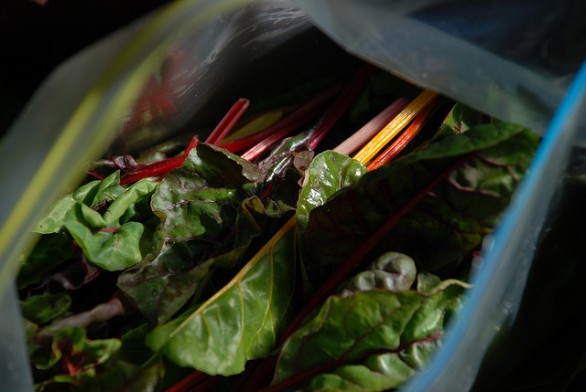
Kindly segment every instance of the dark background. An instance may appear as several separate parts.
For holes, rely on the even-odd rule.
[[[165,0],[48,0],[45,5],[40,5],[30,0],[0,0],[0,136],[5,132],[44,78],[59,64],[86,46],[115,30],[169,1]]]

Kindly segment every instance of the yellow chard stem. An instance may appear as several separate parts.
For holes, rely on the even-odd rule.
[[[427,90],[421,93],[400,113],[392,120],[369,142],[354,156],[354,159],[364,164],[366,164],[381,150],[406,126],[411,122],[416,115],[420,112],[432,101],[437,97],[437,93]]]

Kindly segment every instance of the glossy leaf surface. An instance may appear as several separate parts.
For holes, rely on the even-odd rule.
[[[284,326],[292,298],[294,283],[294,256],[292,223],[282,229],[243,268],[231,281],[203,304],[175,319],[154,329],[147,338],[147,343],[151,349],[161,353],[180,366],[189,366],[209,374],[233,375],[241,372],[248,360],[264,357],[271,351],[276,341],[278,334]]]

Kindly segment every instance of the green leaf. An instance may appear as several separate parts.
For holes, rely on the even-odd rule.
[[[230,282],[200,306],[161,326],[154,329],[147,338],[147,345],[155,351],[161,353],[180,366],[189,366],[209,374],[233,375],[242,372],[248,360],[264,357],[270,353],[286,320],[293,294],[295,270],[293,256],[294,219],[284,226],[240,271]]]
[[[116,271],[125,269],[138,263],[142,260],[143,252],[141,248],[141,244],[144,240],[145,234],[145,227],[141,223],[135,222],[127,222],[114,232],[94,232],[84,224],[83,220],[79,221],[70,218],[66,223],[66,228],[83,251],[89,261],[101,268],[108,271]]]
[[[87,198],[92,198],[100,185],[100,181],[93,181],[80,187],[72,194],[67,195],[57,201],[50,209],[46,216],[41,219],[35,231],[42,234],[47,234],[58,233],[62,230],[66,214],[75,205],[77,201],[83,202]]]
[[[19,273],[17,279],[18,287],[21,289],[39,282],[48,271],[75,256],[71,239],[66,234],[49,234],[41,236],[28,256],[25,257],[21,263]]]
[[[347,156],[331,151],[327,151],[317,155],[310,164],[309,168],[306,172],[304,183],[299,195],[299,199],[297,205],[297,214],[298,229],[303,231],[307,225],[310,213],[313,209],[322,205],[334,194],[341,189],[356,184],[358,180],[366,171],[366,167],[359,162]]]
[[[387,252],[376,259],[368,269],[357,274],[344,286],[345,293],[349,292],[373,290],[374,289],[380,289],[397,292],[409,290],[415,281],[417,276],[416,266],[414,260],[410,257],[404,254],[396,252]]]
[[[253,239],[260,235],[263,219],[280,217],[290,209],[281,203],[268,200],[266,206],[255,194],[261,187],[256,183],[262,176],[254,166],[238,157],[221,149],[206,145],[199,145],[180,168],[170,173],[161,183],[154,194],[151,203],[154,211],[163,221],[156,234],[153,249],[141,264],[121,274],[118,285],[134,302],[144,315],[158,324],[165,322],[187,303],[201,286],[201,281],[208,276],[212,268],[234,266],[241,261]]]
[[[448,135],[461,134],[468,131],[471,128],[484,122],[486,116],[468,107],[458,103],[450,110],[439,129],[437,137],[442,137]]]
[[[205,254],[209,253],[204,244],[194,241],[188,243],[172,243],[164,244],[159,253],[151,260],[146,260],[135,268],[124,271],[118,279],[118,286],[134,303],[144,316],[158,324],[165,322],[187,303],[199,287],[200,283],[209,273],[214,261],[210,260],[197,263],[194,267],[193,260],[199,257],[198,250]]]
[[[46,294],[34,295],[21,302],[21,310],[24,317],[38,324],[44,325],[57,318],[61,317],[68,311],[72,301],[70,296],[64,293],[58,293],[54,294]]]
[[[84,374],[74,383],[76,391],[119,391],[132,392],[157,391],[164,374],[164,365],[160,359],[156,359],[147,362],[142,365],[137,365],[121,360],[112,361],[106,368],[95,375]]]
[[[314,265],[337,265],[362,244],[380,225],[407,205],[438,178],[448,175],[403,216],[380,243],[376,253],[392,250],[408,254],[413,257],[421,269],[433,272],[446,271],[457,267],[494,227],[529,165],[537,144],[537,137],[532,133],[517,126],[499,123],[491,125],[478,125],[463,134],[442,138],[422,149],[378,170],[365,174],[356,186],[340,191],[324,205],[312,210],[304,238],[304,260]],[[511,153],[505,157],[502,151]]]
[[[85,329],[80,327],[58,329],[51,340],[51,357],[44,363],[37,362],[35,365],[38,369],[48,369],[58,364],[62,365],[64,369],[68,369],[70,374],[79,375],[86,373],[95,373],[95,367],[106,362],[119,350],[121,343],[118,339],[111,339],[93,340],[87,339]]]
[[[133,184],[122,193],[111,203],[103,214],[93,208],[94,206],[82,203],[77,204],[80,210],[76,213],[80,213],[87,224],[93,228],[104,228],[115,227],[121,222],[119,222],[128,212],[136,204],[150,196],[157,186],[156,182],[144,179]],[[68,218],[70,211],[66,217],[66,226]]]
[[[207,145],[201,145],[192,151],[182,166],[165,177],[154,194],[151,203],[153,211],[164,221],[166,241],[183,242],[198,238],[208,238],[213,241],[226,236],[234,226],[239,207],[243,199],[251,195],[255,190],[255,186],[250,181],[261,177],[252,165],[236,156]]]
[[[196,173],[212,187],[234,187],[249,182],[262,182],[263,175],[255,165],[243,159],[239,156],[219,147],[212,145],[201,143],[194,149],[190,153],[182,167],[183,170]]]
[[[96,196],[101,200],[98,204],[116,194],[120,190],[115,184],[120,180],[116,172],[108,178],[103,187],[99,186],[96,195],[87,205],[79,201],[67,212],[64,223],[66,229],[80,247],[89,261],[105,270],[112,271],[122,270],[136,264],[142,260],[144,253],[150,249],[151,234],[149,229],[142,223],[131,221],[120,224],[121,219],[127,220],[131,216],[135,214],[135,205],[149,198],[157,183],[147,180],[142,180],[125,189],[116,199],[111,202],[103,215],[89,205],[98,200]]]
[[[99,205],[113,201],[125,192],[125,188],[120,185],[120,172],[116,171],[101,181],[93,181],[83,185],[71,194],[65,196],[56,202],[51,208],[45,217],[41,219],[35,231],[38,233],[45,234],[57,233],[63,230],[64,221],[67,214],[78,202],[93,208]]]
[[[413,291],[394,292],[382,290],[360,291],[345,297],[332,296],[323,305],[317,314],[296,331],[285,343],[280,353],[272,385],[294,387],[304,390],[335,391],[339,390],[358,391],[381,391],[398,387],[428,362],[434,349],[439,345],[449,315],[461,307],[462,286],[451,285],[431,296]]]
[[[41,219],[35,231],[41,234],[46,234],[59,233],[62,229],[66,213],[76,204],[76,202],[71,195],[67,195],[56,202],[51,208],[46,216]]]
[[[307,146],[306,144],[309,139],[309,132],[305,132],[294,136],[283,139],[266,158],[259,162],[258,166],[262,173],[264,173],[265,181],[272,181],[280,177],[284,176],[288,169],[293,165],[295,156],[299,153],[307,150]]]
[[[216,267],[228,268],[238,264],[246,253],[253,239],[260,235],[263,218],[280,218],[288,209],[281,209],[271,204],[267,209],[258,197],[252,197],[242,202],[241,208],[235,223],[223,237],[182,242],[171,242],[159,239],[163,243],[156,251],[135,268],[123,272],[119,277],[118,286],[130,297],[145,316],[158,324],[166,321],[178,311],[194,294],[200,287],[200,282]],[[162,231],[157,236],[166,236]]]
[[[108,202],[115,200],[124,193],[126,189],[120,185],[120,171],[115,171],[107,177],[100,181],[95,193],[91,202],[86,201],[84,204],[94,207],[98,205],[103,203]],[[80,193],[75,195],[77,201],[84,202],[80,197]]]

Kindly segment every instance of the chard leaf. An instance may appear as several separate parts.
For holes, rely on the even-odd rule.
[[[467,131],[473,127],[484,122],[486,116],[462,104],[458,103],[450,110],[440,127],[437,137],[442,137],[448,135],[461,134]]]
[[[263,175],[256,166],[237,155],[229,152],[222,148],[207,144],[201,143],[194,149],[190,153],[182,167],[185,170],[196,173],[212,187],[232,187],[249,182],[261,182],[263,179]]]
[[[146,260],[135,268],[124,271],[118,278],[118,287],[129,297],[144,316],[158,324],[165,322],[184,306],[197,290],[201,281],[205,278],[214,262],[212,259],[199,263],[194,266],[192,260],[198,258],[199,249],[204,253],[209,254],[210,250],[196,240],[189,243],[165,243],[152,260]]]
[[[19,274],[17,280],[18,287],[21,289],[40,282],[44,275],[50,270],[75,256],[71,239],[66,234],[61,233],[57,234],[52,234],[42,235],[28,256],[26,256],[20,266]]]
[[[107,231],[103,232],[99,231],[94,233],[85,223],[82,219],[77,220],[79,214],[72,214],[66,224],[66,228],[83,251],[89,261],[101,268],[108,271],[115,271],[122,270],[136,264],[142,260],[143,250],[141,246],[148,234],[143,224],[136,222],[129,222],[124,224],[114,232]]]
[[[153,210],[163,221],[156,234],[153,250],[138,267],[122,273],[117,284],[133,301],[144,315],[158,324],[165,322],[187,303],[200,287],[201,282],[213,268],[233,266],[240,262],[252,241],[261,233],[262,220],[268,217],[279,217],[289,210],[287,206],[269,200],[266,205],[256,196],[250,196],[259,190],[260,186],[253,181],[263,176],[249,163],[221,149],[206,145],[201,145],[192,151],[182,167],[172,172],[163,180],[154,194],[151,202]]]
[[[21,309],[24,317],[38,324],[44,325],[55,319],[65,315],[69,309],[72,301],[70,296],[64,293],[59,293],[55,294],[46,294],[34,295],[21,302]]]
[[[294,233],[291,229],[295,220],[291,220],[240,271],[230,282],[200,306],[186,312],[177,318],[154,329],[147,338],[147,345],[155,351],[161,353],[179,366],[189,366],[209,374],[233,375],[242,372],[247,361],[268,355],[274,346],[279,333],[284,326],[292,299],[294,284],[294,252],[293,245]]]
[[[84,374],[75,381],[75,391],[114,391],[137,392],[156,392],[164,376],[164,363],[160,360],[152,360],[142,365],[137,365],[121,360],[112,361],[106,368],[95,375]]]
[[[130,297],[145,316],[159,324],[166,321],[185,305],[200,287],[200,282],[216,267],[228,268],[238,264],[246,253],[253,239],[260,236],[263,216],[279,218],[289,209],[271,205],[266,209],[258,197],[254,196],[243,201],[235,223],[227,229],[223,237],[215,238],[212,243],[209,239],[198,239],[185,242],[174,242],[163,240],[157,250],[135,268],[123,272],[118,279],[118,287]],[[165,234],[158,233],[159,237]]]
[[[41,369],[49,369],[58,364],[68,371],[70,375],[74,375],[78,377],[84,373],[95,374],[95,368],[109,360],[120,349],[121,343],[118,339],[113,339],[91,340],[86,337],[85,329],[80,327],[59,329],[51,339],[51,354],[49,358],[45,358],[45,361],[39,361],[39,356],[33,356],[33,362],[36,368]]]
[[[73,193],[65,196],[57,201],[50,209],[46,216],[41,219],[35,231],[41,234],[47,234],[58,233],[62,230],[66,214],[75,205],[77,201],[82,202],[89,198],[93,199],[95,193],[100,185],[100,181],[93,181],[80,187]]]
[[[259,169],[264,173],[265,181],[271,181],[279,177],[284,176],[287,171],[293,164],[296,155],[301,152],[307,151],[307,146],[306,144],[309,139],[309,132],[305,132],[294,136],[283,139],[277,147],[265,158],[258,164]]]
[[[150,247],[150,230],[142,223],[131,221],[120,224],[120,220],[126,220],[135,214],[135,205],[149,198],[157,183],[147,180],[142,180],[129,187],[115,199],[111,203],[103,214],[88,205],[79,201],[67,212],[64,223],[66,229],[83,251],[88,260],[103,269],[110,271],[122,270],[140,262],[144,254]],[[117,176],[112,175],[112,182],[108,181],[104,187],[98,188],[97,193],[100,197],[109,197],[118,192],[110,193],[114,180],[120,181]],[[95,198],[89,204],[96,203]]]
[[[325,204],[328,199],[339,190],[352,185],[356,183],[361,176],[366,173],[366,167],[359,162],[347,156],[331,151],[327,151],[317,155],[310,164],[309,168],[306,172],[304,183],[300,193],[297,205],[297,216],[298,228],[302,231],[306,228],[310,212],[315,208]]]
[[[232,154],[208,145],[200,145],[192,151],[181,167],[167,175],[161,183],[152,198],[151,205],[154,213],[160,217],[164,223],[166,241],[183,242],[198,238],[207,238],[211,240],[225,237],[233,228],[241,201],[255,192],[255,185],[251,181],[260,178],[260,173],[249,163]]]
[[[312,210],[304,238],[305,261],[313,266],[338,264],[361,245],[384,222],[418,197],[428,185],[448,174],[439,184],[404,215],[380,243],[377,253],[390,249],[411,255],[420,265],[421,269],[436,272],[456,268],[493,228],[529,164],[537,144],[537,137],[532,133],[517,126],[499,123],[490,125],[478,125],[463,134],[441,138],[423,149],[378,170],[365,174],[355,186],[341,191],[324,205]]]
[[[59,233],[62,229],[66,214],[76,203],[75,199],[70,195],[66,195],[55,203],[51,208],[45,217],[41,219],[35,231],[41,234],[48,234]]]
[[[360,291],[345,297],[332,296],[324,303],[319,312],[295,332],[285,343],[280,353],[272,385],[310,391],[336,391],[340,390],[357,391],[381,391],[399,387],[416,372],[424,367],[439,344],[449,317],[461,307],[463,288],[458,284],[452,284],[432,295],[411,291],[394,292],[382,290]]]
[[[58,374],[35,386],[38,391],[68,390],[75,391],[126,391],[130,392],[157,391],[165,373],[163,363],[159,358],[153,357],[141,364],[135,364],[114,356],[119,345],[118,341],[114,339],[92,341],[78,338],[81,333],[76,331],[65,337],[61,336],[56,338],[61,351],[59,353],[60,362],[69,373]],[[83,364],[87,358],[87,364]]]
[[[91,207],[95,207],[102,204],[116,200],[120,196],[127,190],[120,185],[120,171],[115,171],[107,177],[100,181],[99,185],[95,191],[95,195],[92,191],[93,198],[91,202],[81,199],[81,194],[76,193],[75,197],[77,201],[83,202]]]
[[[65,196],[56,202],[51,208],[45,217],[41,219],[37,227],[36,232],[43,234],[57,233],[63,230],[63,227],[67,213],[79,203],[93,208],[100,205],[104,205],[118,198],[121,194],[125,192],[125,188],[120,185],[120,172],[117,170],[101,181],[93,181],[83,185],[71,194]]]
[[[404,254],[396,252],[387,252],[379,257],[368,269],[359,273],[352,278],[344,287],[345,293],[349,292],[373,290],[374,289],[382,289],[396,292],[409,290],[415,281],[417,276],[416,266],[414,260],[410,257]]]

